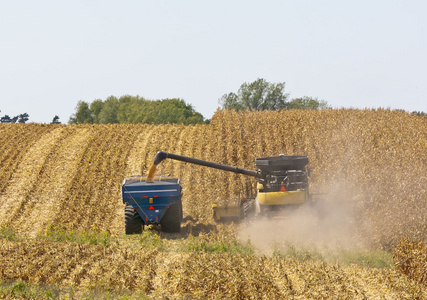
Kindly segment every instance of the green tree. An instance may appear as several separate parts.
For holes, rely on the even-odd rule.
[[[101,112],[99,114],[99,123],[103,124],[114,123],[118,123],[117,115],[119,106],[119,102],[117,98],[113,96],[109,96],[106,100],[103,105]]]
[[[76,108],[76,113],[71,116],[69,122],[70,123],[74,124],[89,123],[93,123],[93,119],[91,111],[87,102],[80,100],[77,105]]]
[[[17,122],[20,123],[25,123],[29,120],[29,116],[28,113],[24,113],[17,116]]]
[[[104,101],[98,99],[90,104],[83,101],[79,102],[76,108],[76,112],[70,119],[70,123],[124,123],[138,123],[161,124],[171,123],[174,124],[195,124],[204,123],[204,119],[202,115],[194,110],[191,104],[187,104],[184,100],[178,98],[158,100],[147,100],[138,96],[123,95],[118,99],[112,95]]]
[[[157,101],[156,106],[157,109],[156,124],[163,124],[167,123],[176,124],[186,124],[184,125],[203,123],[203,116],[199,113],[196,112],[191,104],[186,104],[184,100],[177,98],[172,99],[166,99]]]
[[[290,109],[310,109],[314,110],[323,109],[329,109],[330,107],[325,100],[318,100],[318,98],[314,98],[305,96],[304,97],[296,98],[291,100],[288,104],[287,108]]]
[[[259,78],[257,80],[251,83],[243,83],[238,90],[237,94],[232,92],[224,95],[218,100],[223,109],[248,110],[280,110],[286,108],[287,102],[288,94],[284,93],[285,83],[268,83],[265,79]]]
[[[119,98],[119,105],[117,115],[117,119],[119,123],[137,123],[136,120],[138,116],[138,112],[146,107],[146,100],[141,97],[137,96],[124,95]]]
[[[3,123],[12,123],[12,120],[9,115],[3,115],[5,116],[1,117],[0,122]]]
[[[61,124],[61,122],[59,120],[59,116],[57,115],[55,115],[51,123],[52,124]]]
[[[90,109],[93,121],[95,124],[99,123],[99,116],[102,110],[104,103],[101,99],[95,99],[90,105]]]
[[[0,123],[25,123],[29,120],[29,116],[28,113],[25,113],[21,114],[17,115],[19,116],[15,116],[12,118],[8,115],[4,115],[4,116],[0,118]]]
[[[425,117],[427,114],[425,112],[421,111],[414,111],[410,114],[413,114],[419,116]]]

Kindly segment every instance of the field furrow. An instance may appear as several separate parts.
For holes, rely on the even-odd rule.
[[[54,149],[46,161],[43,170],[43,174],[40,175],[39,182],[30,195],[30,200],[22,210],[22,214],[11,223],[19,232],[26,232],[33,235],[44,231],[48,225],[53,223],[61,208],[61,204],[65,199],[70,190],[73,176],[76,174],[83,153],[87,145],[87,140],[91,137],[90,129],[76,130],[72,127],[67,129],[60,141],[57,142]]]
[[[0,124],[2,131],[0,136],[1,140],[0,147],[0,194],[3,193],[14,173],[18,165],[30,147],[39,140],[42,136],[55,128],[51,126],[41,126],[37,124],[16,124],[9,126],[13,124]],[[0,208],[2,204],[0,201]]]
[[[28,199],[29,194],[38,183],[38,179],[44,165],[47,157],[59,138],[63,129],[62,127],[58,127],[43,136],[33,145],[28,150],[23,157],[13,175],[4,193],[0,194],[0,203],[2,203],[0,214],[0,226],[7,224],[14,221],[14,216],[21,214],[21,208],[24,207]]]

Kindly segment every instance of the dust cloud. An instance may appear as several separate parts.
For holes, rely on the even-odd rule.
[[[292,208],[287,208],[275,213],[268,217],[264,216],[255,219],[241,224],[238,229],[238,238],[243,242],[249,241],[262,255],[271,255],[276,251],[285,251],[291,247],[302,249],[313,250],[320,253],[325,252],[332,252],[340,250],[348,250],[363,249],[367,246],[364,240],[357,231],[357,222],[358,212],[357,197],[343,185],[338,185],[327,194],[319,195],[320,200],[313,204],[307,204]]]

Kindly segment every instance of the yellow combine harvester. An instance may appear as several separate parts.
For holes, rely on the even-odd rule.
[[[297,206],[306,203],[312,203],[315,199],[315,195],[310,195],[308,181],[309,171],[307,167],[309,161],[307,156],[289,156],[281,155],[274,157],[259,158],[255,160],[255,165],[259,171],[248,170],[193,158],[165,152],[159,151],[156,156],[147,176],[148,181],[153,178],[157,165],[167,158],[194,164],[251,176],[257,178],[257,191],[256,196],[241,198],[238,205],[233,205],[221,206],[213,205],[213,213],[215,221],[237,220],[242,219],[252,214],[261,215],[267,215],[271,212],[279,210],[285,207]]]

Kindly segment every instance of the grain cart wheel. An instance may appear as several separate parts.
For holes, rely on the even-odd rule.
[[[126,204],[125,209],[125,233],[128,234],[141,234],[142,232],[142,227],[144,223],[142,219],[136,210],[134,210],[132,205],[128,204]]]
[[[169,206],[160,222],[162,230],[162,231],[170,233],[179,233],[181,228],[182,214],[182,203],[180,199]]]

